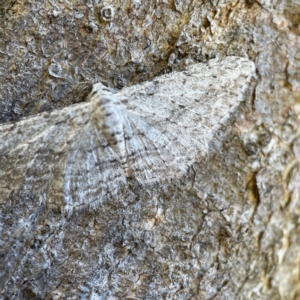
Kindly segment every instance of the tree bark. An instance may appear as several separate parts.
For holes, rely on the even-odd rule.
[[[122,197],[90,212],[77,212],[68,217],[30,199],[19,198],[13,190],[8,201],[0,198],[1,212],[1,298],[6,299],[272,299],[300,299],[299,265],[300,165],[299,113],[300,81],[300,5],[297,0],[196,1],[192,0],[158,1],[61,1],[51,0],[43,1],[7,0],[0,3],[0,81],[1,85],[0,118],[1,123],[16,121],[23,117],[60,108],[77,102],[84,101],[93,83],[100,81],[110,87],[119,88],[145,81],[170,71],[183,69],[189,65],[219,57],[235,55],[247,58],[255,62],[257,73],[256,86],[248,104],[232,126],[224,127],[211,145],[211,153],[194,166],[186,178],[169,184],[147,189],[134,186]]]

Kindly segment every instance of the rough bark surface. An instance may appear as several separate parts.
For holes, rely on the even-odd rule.
[[[109,86],[117,88],[147,80],[165,72],[181,69],[190,64],[220,56],[236,55],[254,60],[257,70],[257,84],[250,102],[233,125],[222,129],[216,138],[209,155],[196,165],[188,177],[179,182],[146,190],[134,185],[123,198],[105,204],[94,212],[76,212],[70,217],[49,209],[30,198],[20,198],[12,191],[9,201],[1,201],[1,274],[0,283],[2,299],[300,299],[299,187],[300,171],[299,105],[300,93],[300,5],[297,0],[197,1],[193,0],[155,1],[41,1],[7,0],[0,3],[0,81],[1,87],[0,122],[15,121],[23,116],[62,107],[83,100],[94,82],[101,81]]]

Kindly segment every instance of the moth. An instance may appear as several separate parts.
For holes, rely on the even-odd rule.
[[[196,64],[181,72],[174,72],[158,77],[152,81],[125,88],[117,93],[98,82],[94,85],[87,102],[67,107],[61,110],[36,115],[17,122],[0,126],[0,199],[5,201],[13,190],[24,196],[36,197],[51,206],[59,206],[68,211],[85,208],[96,208],[106,199],[118,194],[121,187],[127,185],[130,178],[144,185],[184,175],[197,158],[206,155],[209,150],[209,145],[219,127],[228,121],[231,115],[245,98],[255,71],[254,63],[246,59],[237,57],[228,57],[221,59],[213,59],[205,63]]]

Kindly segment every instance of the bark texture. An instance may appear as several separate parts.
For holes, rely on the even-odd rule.
[[[215,139],[210,154],[194,167],[188,177],[174,183],[145,190],[139,186],[132,186],[122,198],[104,205],[96,211],[76,213],[69,217],[39,204],[32,198],[21,198],[12,190],[9,201],[0,200],[1,210],[0,286],[2,299],[300,299],[300,230],[299,226],[300,206],[300,136],[299,124],[300,104],[300,5],[297,0],[197,1],[193,0],[155,1],[54,1],[5,0],[0,2],[0,85],[0,122],[15,121],[27,115],[62,107],[85,99],[92,83],[100,81],[109,86],[117,88],[147,80],[166,72],[182,69],[188,65],[220,56],[236,55],[254,60],[257,70],[257,83],[248,106],[244,107],[235,123],[222,129]]]

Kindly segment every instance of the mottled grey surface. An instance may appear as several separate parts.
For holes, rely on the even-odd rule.
[[[114,93],[100,83],[95,84],[88,98],[88,103],[77,104],[52,113],[45,113],[11,124],[0,126],[0,196],[5,203],[12,193],[21,198],[34,197],[38,202],[59,208],[63,211],[71,211],[84,208],[98,208],[103,202],[117,196],[122,198],[121,187],[128,186],[128,180],[133,180],[145,187],[150,184],[161,183],[165,180],[184,178],[198,156],[200,158],[208,154],[213,137],[221,126],[227,124],[241,103],[246,100],[254,78],[255,67],[251,61],[237,57],[228,57],[224,59],[214,59],[208,63],[195,65],[182,72],[176,72],[156,78],[154,81],[124,89],[118,93]]]
[[[151,0],[146,2],[121,0],[112,1],[90,0],[60,1],[56,0],[36,1],[24,1],[6,0],[0,2],[0,21],[1,25],[0,46],[0,123],[17,120],[22,116],[64,107],[69,104],[82,101],[89,91],[90,84],[101,81],[112,87],[122,88],[133,83],[142,82],[164,71],[170,71],[180,53],[173,51],[183,28],[187,22],[192,12],[192,1],[161,1]],[[189,64],[182,63],[179,69]],[[203,2],[199,1],[198,6]]]
[[[193,1],[189,0],[171,1],[82,1],[39,1],[7,0],[0,3],[1,30],[0,35],[0,107],[1,122],[17,120],[24,116],[63,107],[71,103],[84,100],[93,83],[100,81],[111,87],[120,87],[143,81],[172,70],[182,70],[188,65],[218,57],[234,55],[251,59],[256,65],[258,81],[247,112],[241,115],[234,124],[220,129],[208,154],[191,170],[185,181],[162,186],[143,188],[133,185],[134,195],[129,193],[123,202],[106,203],[94,213],[89,212],[75,213],[70,219],[54,211],[39,210],[35,200],[19,198],[12,193],[8,201],[0,203],[4,224],[1,253],[10,269],[3,275],[13,279],[2,293],[4,299],[190,299],[298,299],[300,295],[299,276],[300,215],[299,202],[300,147],[299,130],[300,60],[299,17],[300,5],[298,0]],[[112,6],[114,14],[111,21],[106,21],[101,12],[106,6]]]

